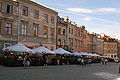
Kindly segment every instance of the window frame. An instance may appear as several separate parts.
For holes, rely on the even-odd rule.
[[[6,13],[11,14],[13,14],[13,6],[9,4],[7,4],[7,6]]]
[[[2,12],[2,2],[0,2],[0,12]]]
[[[0,22],[0,33],[1,35],[2,27],[2,22]]]
[[[27,24],[22,24],[21,27],[21,34],[23,35],[27,35]]]
[[[5,48],[10,46],[5,46],[7,44],[11,46],[11,43],[4,43],[4,49]]]
[[[33,33],[34,36],[38,36],[38,27],[36,26],[34,26]]]
[[[5,26],[5,34],[7,34],[11,35],[12,34],[12,23],[6,23]],[[10,24],[11,26],[7,26],[7,24]],[[6,31],[7,31],[7,32],[6,33]]]
[[[39,19],[39,11],[38,10],[34,10],[34,18]]]
[[[55,19],[54,16],[51,16],[51,23],[54,24],[55,23]]]
[[[49,20],[49,18],[48,14],[44,14],[44,21],[48,22]]]
[[[22,15],[27,16],[28,16],[28,7],[27,6],[23,6],[22,11]]]

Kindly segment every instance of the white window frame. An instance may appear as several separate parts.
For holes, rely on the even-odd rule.
[[[28,34],[27,33],[27,25],[26,24],[22,24],[22,30],[21,34],[24,35]]]
[[[11,46],[11,43],[4,43],[4,48],[7,47]],[[8,46],[5,45],[10,45]]]

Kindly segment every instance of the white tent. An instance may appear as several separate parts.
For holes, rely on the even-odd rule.
[[[92,55],[98,57],[101,56],[97,54],[94,54]]]
[[[22,52],[34,53],[34,51],[26,47],[25,46],[25,45],[19,43],[15,45],[9,47],[3,48],[3,51],[7,51],[5,50],[9,51]]]
[[[90,53],[87,54],[90,56],[94,56],[94,54]]]
[[[50,54],[48,53],[54,54],[56,53],[52,51],[43,46],[41,46],[32,50],[37,53],[41,53],[46,54],[44,53]]]
[[[59,48],[55,50],[52,50],[57,54],[69,54],[71,53],[67,51],[62,48]]]
[[[73,52],[75,53],[71,53],[74,54],[75,56],[79,56],[81,54],[77,52]]]
[[[85,52],[81,52],[81,55],[84,56],[89,56],[89,54]]]

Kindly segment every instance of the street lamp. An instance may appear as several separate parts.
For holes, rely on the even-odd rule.
[[[20,21],[20,2],[21,1],[17,0],[18,6],[18,39],[17,43],[19,43],[19,33]]]

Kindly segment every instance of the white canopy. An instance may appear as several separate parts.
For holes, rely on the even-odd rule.
[[[80,52],[74,52],[73,54],[76,56],[82,56],[84,54]]]
[[[52,51],[43,46],[41,46],[32,50],[37,53],[48,53],[46,54],[50,53],[54,54],[56,53]]]
[[[92,55],[95,56],[99,57],[101,55],[95,54]]]
[[[62,48],[59,48],[55,50],[52,50],[57,54],[69,54],[71,53],[67,51]]]
[[[77,52],[72,53],[76,56],[77,56],[81,55]]]
[[[90,53],[87,54],[90,56],[94,56],[94,54]]]
[[[7,51],[5,50],[9,51],[22,52],[34,53],[34,51],[26,47],[25,46],[25,45],[18,43],[18,44],[8,47],[2,49],[3,51]]]

